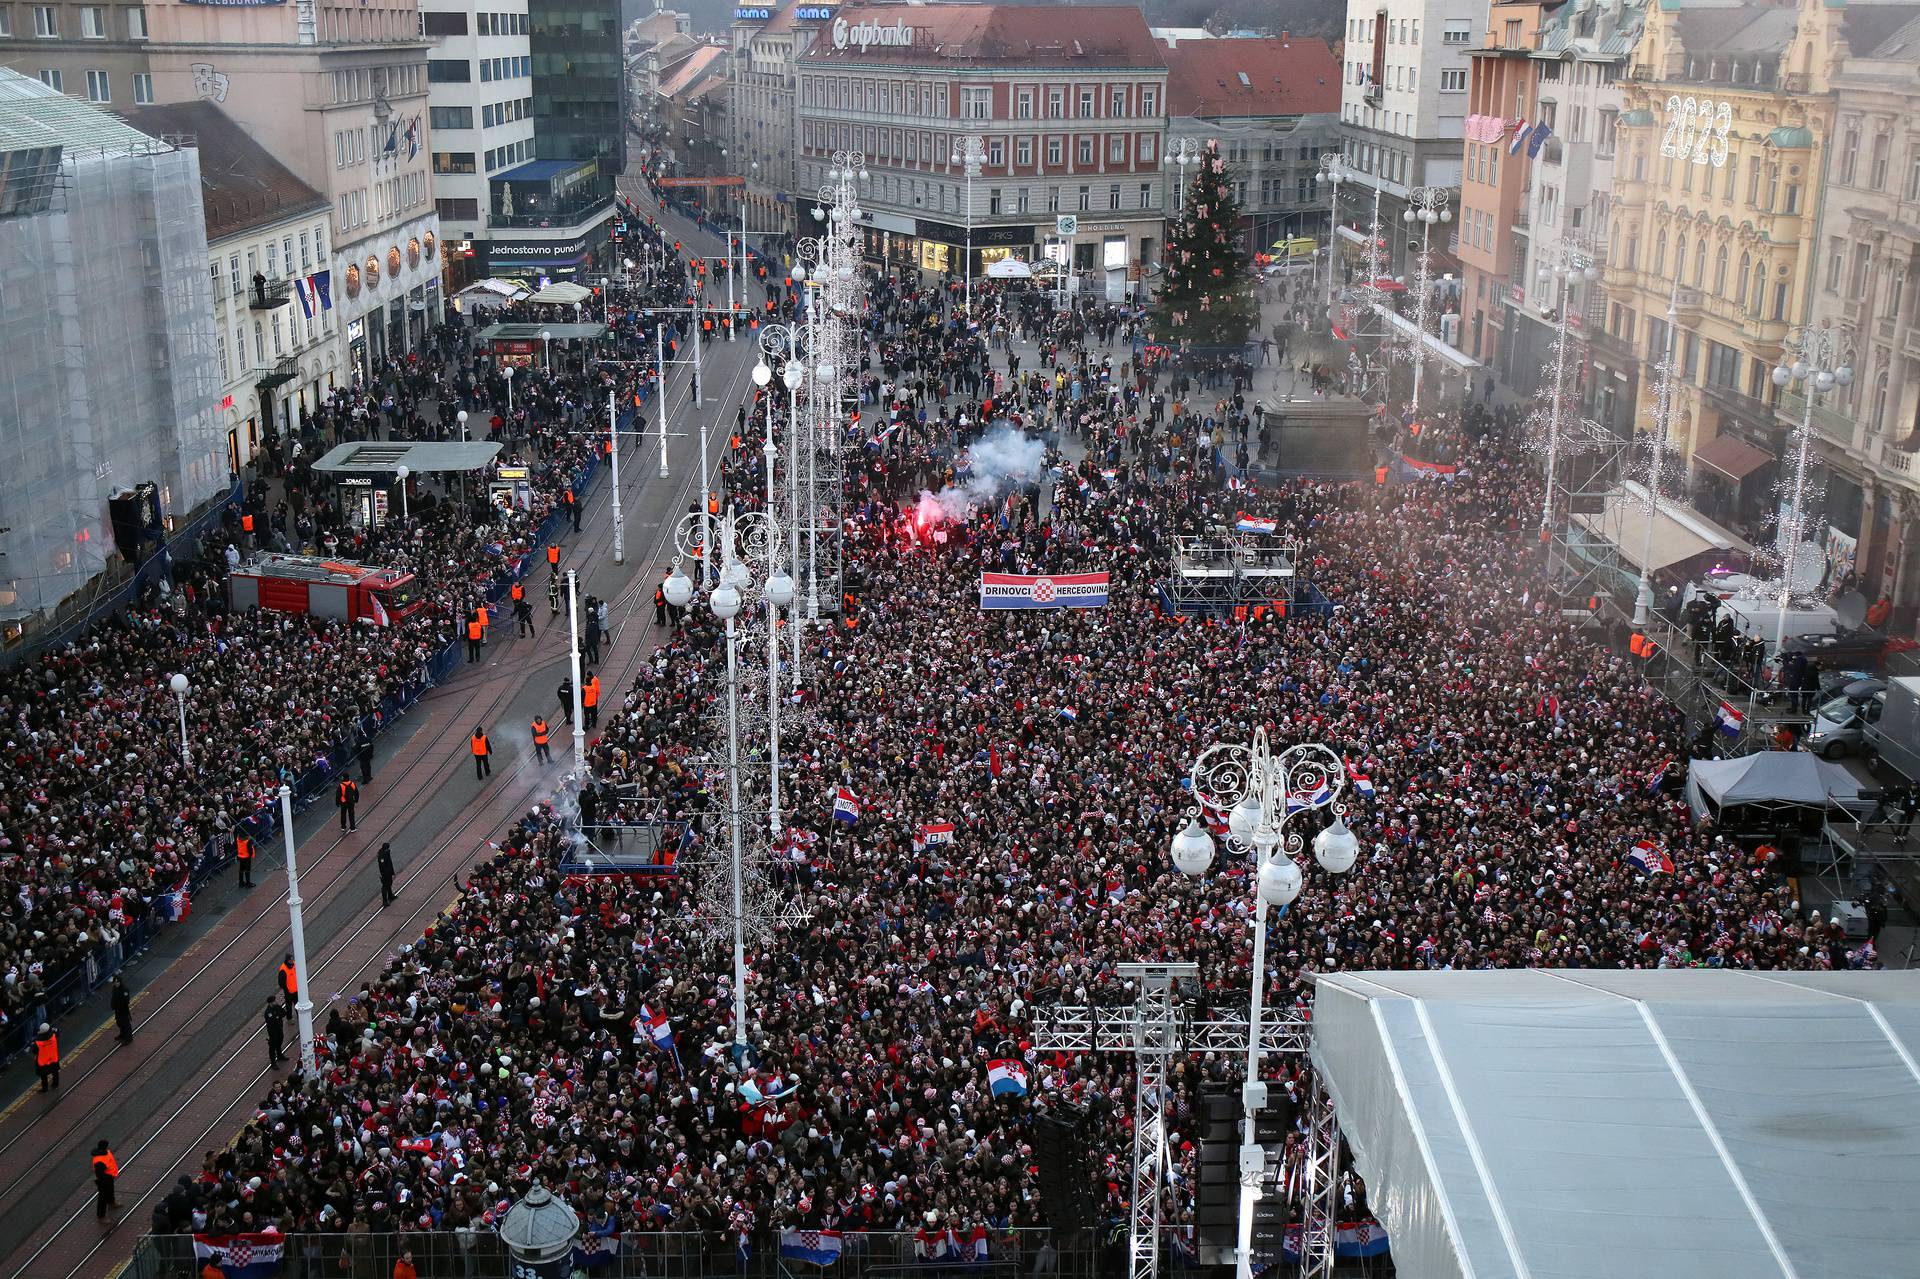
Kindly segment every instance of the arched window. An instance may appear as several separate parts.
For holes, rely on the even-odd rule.
[[[1765,292],[1767,271],[1766,264],[1763,262],[1756,265],[1754,271],[1752,292],[1750,300],[1750,308],[1755,314],[1759,314],[1764,308],[1766,299]]]
[[[1656,241],[1653,271],[1655,275],[1664,275],[1666,266],[1667,246],[1667,234],[1662,230]]]
[[[1876,434],[1884,430],[1888,395],[1888,372],[1882,371],[1875,380],[1871,417],[1871,428]]]
[[[1713,282],[1713,294],[1718,297],[1725,297],[1729,264],[1729,253],[1727,247],[1722,244],[1716,252]]]
[[[1686,237],[1683,233],[1676,241],[1674,264],[1674,280],[1685,282],[1688,253],[1688,245]]]
[[[1703,282],[1707,256],[1707,243],[1704,236],[1697,242],[1693,265],[1692,287],[1699,288]]]
[[[1843,136],[1843,142],[1841,151],[1840,180],[1843,184],[1854,185],[1858,160],[1860,137],[1858,127],[1850,125]]]
[[[1748,293],[1748,281],[1751,270],[1751,263],[1750,254],[1744,251],[1740,260],[1738,275],[1736,281],[1736,292],[1733,300],[1739,306],[1744,306],[1746,302]]]

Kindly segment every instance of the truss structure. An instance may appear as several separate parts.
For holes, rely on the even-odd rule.
[[[1033,1039],[1037,1051],[1078,1054],[1114,1051],[1133,1055],[1137,1065],[1128,1244],[1129,1279],[1158,1279],[1164,1176],[1169,1157],[1165,1125],[1166,1083],[1170,1059],[1178,1053],[1247,1055],[1247,1014],[1207,1009],[1192,1015],[1181,1003],[1178,984],[1198,976],[1198,965],[1178,962],[1144,962],[1118,965],[1116,972],[1136,985],[1135,1003],[1122,1006],[1063,1005],[1036,1011]],[[1314,1247],[1323,1249],[1322,1268],[1306,1274],[1331,1275],[1334,1257],[1338,1133],[1330,1101],[1316,1123],[1309,1125],[1304,1187],[1307,1202],[1325,1205],[1324,1228],[1314,1235]],[[1261,1017],[1264,1052],[1304,1054],[1309,1047],[1309,1024],[1303,1017],[1281,1010],[1269,1010]],[[1278,1187],[1272,1158],[1258,1175],[1263,1195]],[[1318,1257],[1303,1241],[1303,1265]]]
[[[1613,595],[1632,586],[1617,574],[1616,549],[1624,529],[1606,525],[1622,504],[1608,499],[1629,475],[1633,442],[1586,418],[1569,415],[1559,424],[1557,445],[1551,454],[1551,502],[1546,521],[1547,577],[1561,597],[1562,606],[1583,608],[1588,597]]]
[[[1302,1183],[1304,1187],[1301,1246],[1301,1279],[1331,1279],[1335,1263],[1339,1209],[1339,1154],[1340,1138],[1332,1099],[1326,1095],[1317,1075],[1310,1074],[1306,1100],[1307,1138],[1303,1148]]]
[[[1299,583],[1298,572],[1304,556],[1300,541],[1269,535],[1222,530],[1211,534],[1178,536],[1166,593],[1175,610],[1185,613],[1220,613],[1238,608],[1292,601]]]

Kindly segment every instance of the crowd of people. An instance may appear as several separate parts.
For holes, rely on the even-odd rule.
[[[117,958],[127,931],[155,918],[156,903],[226,854],[232,837],[279,789],[365,749],[391,699],[420,687],[429,659],[465,633],[464,624],[534,548],[531,539],[598,453],[608,390],[651,396],[650,367],[606,364],[567,351],[509,374],[466,327],[455,325],[300,414],[289,439],[269,431],[242,499],[228,508],[200,559],[187,560],[129,611],[102,620],[78,639],[0,675],[0,1043],[12,1043],[52,1015],[63,977],[89,962]],[[371,526],[336,501],[311,464],[342,439],[458,439],[462,411],[471,436],[503,445],[493,465],[527,462],[534,476],[526,506],[488,501],[485,474],[436,487],[417,475],[385,521]],[[381,626],[263,610],[228,611],[226,577],[260,550],[323,556],[414,572],[422,606]],[[688,269],[652,228],[635,229],[653,242],[655,270],[634,282],[624,301],[636,307],[681,297]],[[173,674],[185,674],[188,754],[157,745],[177,740]]]
[[[1124,1210],[1132,1073],[1125,1056],[1044,1053],[1032,1044],[1035,1011],[1057,1002],[1127,1002],[1117,965],[1146,958],[1198,962],[1204,1000],[1233,1007],[1245,999],[1252,895],[1245,865],[1224,853],[1205,878],[1176,875],[1166,851],[1192,806],[1184,777],[1200,750],[1266,729],[1278,742],[1323,741],[1347,763],[1346,816],[1363,844],[1359,865],[1339,878],[1309,866],[1304,893],[1270,928],[1268,1006],[1305,1011],[1313,972],[1366,968],[1873,966],[1873,948],[1800,911],[1773,864],[1689,813],[1677,791],[1688,726],[1638,678],[1631,659],[1564,622],[1538,575],[1538,485],[1507,420],[1474,411],[1433,414],[1418,445],[1453,471],[1398,486],[1307,480],[1229,488],[1218,461],[1178,437],[1238,427],[1240,368],[1150,357],[1128,337],[1136,318],[1016,312],[1042,348],[1033,367],[956,310],[954,290],[872,280],[861,377],[879,413],[848,444],[848,616],[809,635],[782,772],[792,828],[768,874],[803,919],[749,955],[749,1062],[735,1066],[732,972],[685,877],[569,875],[570,821],[550,807],[529,814],[475,866],[461,899],[379,976],[327,1011],[319,1079],[278,1083],[243,1136],[155,1219],[160,1229],[485,1230],[536,1182],[562,1192],[602,1239],[682,1229],[750,1250],[783,1228],[916,1231],[927,1241],[1043,1224],[1032,1122],[1039,1111],[1084,1110],[1103,1158],[1093,1188],[1108,1214]],[[592,746],[589,803],[654,805],[700,829],[714,809],[705,763],[719,631],[697,605],[661,636]],[[1176,537],[1231,525],[1245,510],[1305,543],[1320,607],[1216,621],[1168,614],[1156,596]],[[936,517],[915,496],[968,481],[982,432],[998,422],[1051,445],[1041,472]],[[982,570],[1111,573],[1104,609],[983,612],[976,592]],[[1191,1221],[1199,1083],[1232,1078],[1233,1061],[1174,1061],[1175,1222]],[[757,430],[785,404],[743,405],[727,488],[743,506],[763,490]],[[986,1063],[1025,1060],[1026,1096],[994,1096]],[[1284,1090],[1298,1090],[1303,1062],[1269,1061]],[[1627,857],[1644,842],[1672,860],[1671,874]],[[841,790],[856,799],[852,823],[831,816]]]

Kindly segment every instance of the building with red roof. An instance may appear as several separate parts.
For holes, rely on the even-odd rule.
[[[1328,209],[1323,192],[1315,188],[1321,155],[1339,148],[1340,66],[1326,41],[1283,34],[1276,38],[1172,39],[1165,50],[1170,106],[1169,153],[1177,153],[1184,138],[1197,149],[1210,140],[1218,140],[1241,204],[1249,252],[1267,252],[1279,238],[1312,235],[1325,244]],[[1177,166],[1168,174],[1167,206],[1177,206],[1184,171]]]
[[[1166,49],[1154,40],[1138,7],[1125,5],[1036,6],[964,4],[861,4],[838,9],[795,63],[797,74],[796,197],[810,202],[837,152],[860,152],[870,178],[861,191],[866,254],[899,270],[962,281],[1001,258],[1070,255],[1083,286],[1119,298],[1135,285],[1141,265],[1156,260],[1164,229],[1163,153],[1168,110]],[[964,161],[971,139],[977,139],[978,162]]]

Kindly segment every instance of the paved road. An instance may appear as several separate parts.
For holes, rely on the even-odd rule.
[[[41,1096],[24,1062],[0,1077],[0,1249],[0,1275],[29,1279],[98,1279],[118,1269],[149,1221],[156,1191],[199,1169],[202,1153],[229,1142],[270,1082],[261,1012],[287,945],[284,872],[276,843],[247,891],[226,881],[195,899],[192,919],[168,931],[129,973],[136,1030],[132,1045],[117,1045],[103,996],[63,1021],[63,1088]],[[387,955],[416,936],[455,898],[464,869],[523,809],[547,796],[566,770],[571,747],[553,692],[568,668],[564,624],[527,639],[495,638],[481,664],[463,666],[380,739],[372,784],[363,788],[358,832],[341,835],[332,806],[318,806],[296,824],[315,1020],[323,1023],[327,1005],[377,976]],[[562,566],[582,571],[581,590],[617,602],[599,673],[616,698],[654,643],[651,591],[671,555],[670,527],[697,494],[699,462],[688,371],[680,367],[669,380],[671,477],[659,478],[657,440],[622,460],[627,564],[613,564],[608,479],[597,479],[588,496],[582,532],[564,540]],[[750,385],[753,344],[720,342],[706,348],[706,418],[728,420]],[[98,1138],[110,1139],[120,1161],[121,1226],[109,1233],[94,1223],[88,1154]],[[482,784],[473,778],[466,737],[475,723],[487,725],[494,748],[494,775]],[[382,910],[373,853],[387,840],[396,852],[398,902]],[[527,726],[537,712],[555,723],[554,764],[536,763]],[[672,233],[703,252],[720,252],[720,242],[671,216]],[[727,432],[711,431],[716,466]]]

